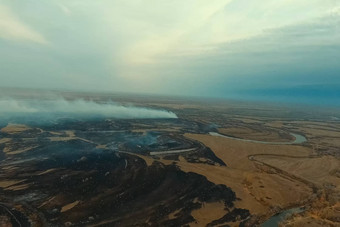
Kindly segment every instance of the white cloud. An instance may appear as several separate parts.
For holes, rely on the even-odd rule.
[[[39,33],[33,30],[33,29],[26,25],[16,17],[12,11],[7,7],[2,5],[0,5],[0,38],[3,38],[8,40],[23,41],[28,41],[37,43],[42,44],[46,44],[48,43],[44,37]]]
[[[181,1],[156,1],[151,0],[126,3],[118,2],[111,3],[107,2],[98,4],[98,9],[102,11],[102,21],[106,22],[104,26],[116,32],[114,36],[127,40],[120,46],[119,58],[123,59],[120,71],[123,76],[140,74],[139,70],[131,73],[131,68],[156,64],[162,64],[168,56],[193,55],[203,55],[208,51],[217,49],[220,44],[250,38],[262,34],[264,30],[277,28],[302,23],[323,16],[336,8],[339,4],[331,0],[279,0],[275,1],[269,0],[258,1],[234,0],[199,1],[195,0]]]

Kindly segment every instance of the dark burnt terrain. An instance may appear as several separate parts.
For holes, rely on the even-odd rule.
[[[235,209],[233,203],[236,199],[235,193],[225,185],[217,185],[207,180],[204,176],[194,173],[181,171],[175,164],[180,155],[189,162],[198,162],[210,165],[226,165],[211,150],[200,143],[187,139],[182,135],[186,132],[207,133],[212,127],[200,123],[183,120],[109,120],[83,121],[64,119],[50,124],[38,124],[34,122],[25,130],[13,133],[1,132],[0,139],[7,139],[0,146],[2,154],[0,181],[14,181],[10,186],[2,188],[0,192],[1,199],[7,207],[16,208],[17,216],[31,221],[22,223],[25,227],[31,223],[35,226],[162,226],[183,226],[196,221],[190,213],[202,207],[204,203],[223,202],[225,207],[225,216],[211,224],[246,220],[250,215],[247,210]],[[140,155],[154,159],[153,164],[148,164]],[[164,165],[159,159],[172,160],[172,164]],[[8,213],[4,215],[14,224]]]

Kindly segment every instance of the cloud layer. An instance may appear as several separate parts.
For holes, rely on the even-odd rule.
[[[0,0],[0,86],[63,89],[75,90],[141,92],[145,93],[230,97],[239,95],[248,89],[279,89],[299,86],[340,85],[340,78],[337,73],[340,69],[340,65],[336,60],[340,58],[340,1],[332,0],[298,0],[292,1],[282,0],[272,1],[224,0],[208,1],[204,0],[172,1],[158,0],[118,1],[66,0],[34,1]]]
[[[27,41],[36,43],[41,44],[47,44],[47,42],[45,38],[39,33],[28,26],[17,18],[9,8],[3,5],[0,5],[0,37],[8,40],[21,41]]]

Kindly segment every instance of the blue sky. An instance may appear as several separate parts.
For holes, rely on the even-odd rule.
[[[173,0],[117,0],[113,1],[73,0],[0,0],[0,86],[57,89],[167,94],[274,100],[327,103],[339,105],[340,75],[340,0],[264,0],[260,1],[248,0]]]

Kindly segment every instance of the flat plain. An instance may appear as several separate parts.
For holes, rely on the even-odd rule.
[[[179,98],[155,97],[114,96],[114,101],[156,109],[165,109],[173,112],[179,117],[175,119],[118,119],[112,118],[84,120],[76,119],[59,119],[49,124],[40,124],[36,122],[2,123],[0,133],[0,148],[1,152],[0,179],[1,223],[25,226],[231,226],[253,226],[260,225],[275,215],[292,208],[303,208],[302,212],[294,213],[278,224],[284,226],[338,226],[340,221],[340,151],[340,110],[319,109],[261,104],[253,104],[219,100],[191,100]],[[88,94],[62,94],[69,99],[90,97],[104,103],[110,95]],[[293,134],[303,137],[304,141],[297,141]]]

